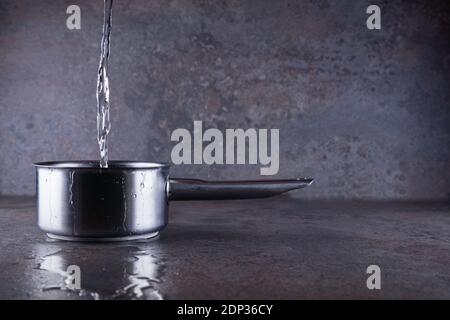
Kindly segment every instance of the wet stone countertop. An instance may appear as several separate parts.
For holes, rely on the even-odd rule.
[[[284,196],[268,200],[223,202],[182,202],[170,204],[170,225],[157,240],[106,244],[70,243],[47,239],[36,227],[34,198],[0,198],[0,299],[238,299],[397,298],[450,298],[450,203],[308,201]],[[66,270],[69,265],[78,265],[81,271],[81,290],[69,290],[65,284]],[[367,290],[367,266],[376,264],[381,268],[381,290]]]

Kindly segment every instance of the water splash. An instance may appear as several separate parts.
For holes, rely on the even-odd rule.
[[[112,23],[112,8],[113,0],[104,0],[104,19],[101,44],[101,53],[98,71],[97,88],[97,131],[98,135],[97,138],[99,146],[100,156],[100,168],[108,168],[108,145],[107,140],[110,129],[110,94],[108,73],[110,50],[110,38]]]

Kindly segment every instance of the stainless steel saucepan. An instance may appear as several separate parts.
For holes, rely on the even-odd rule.
[[[312,179],[249,181],[210,181],[169,178],[169,165],[160,163],[119,161],[110,161],[108,169],[100,168],[97,161],[81,161],[77,162],[44,162],[35,164],[37,175],[37,203],[38,225],[49,237],[63,240],[82,241],[118,241],[154,238],[168,224],[168,201],[189,200],[213,200],[265,198],[308,186],[312,183]]]

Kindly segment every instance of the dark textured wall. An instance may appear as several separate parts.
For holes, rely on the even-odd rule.
[[[448,1],[334,1],[330,0],[308,1],[216,1],[116,0],[113,23],[111,67],[112,115],[110,154],[113,159],[129,159],[170,161],[170,133],[177,128],[192,128],[193,120],[204,120],[204,127],[231,128],[280,128],[280,171],[277,177],[314,176],[317,182],[312,187],[296,194],[309,197],[382,198],[448,198],[450,194],[450,105],[449,101],[450,29]],[[97,159],[95,90],[102,16],[102,1],[32,1],[0,0],[0,194],[34,194],[34,174],[31,163],[37,160]],[[197,166],[175,166],[173,176],[228,178],[259,178],[259,166]],[[382,31],[369,31],[366,27],[366,7],[376,3],[382,7]],[[81,8],[82,19],[81,30],[70,31],[66,27],[66,7],[77,3]]]

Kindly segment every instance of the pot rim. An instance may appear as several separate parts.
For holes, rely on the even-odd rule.
[[[108,168],[100,168],[99,161],[97,160],[84,160],[80,161],[50,161],[33,163],[36,168],[66,169],[74,169],[78,170],[89,169],[112,170],[116,169],[121,170],[150,169],[169,168],[170,166],[169,164],[160,162],[136,161],[130,161],[116,160],[108,161]]]

